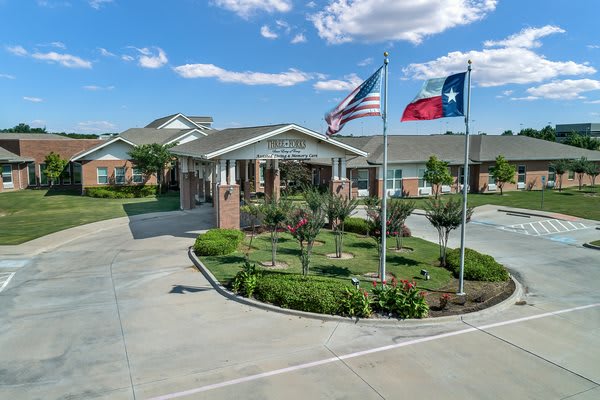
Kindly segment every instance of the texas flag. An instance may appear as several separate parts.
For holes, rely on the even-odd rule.
[[[420,91],[411,103],[405,108],[401,121],[422,120],[429,120],[447,117],[464,116],[464,102],[463,100],[466,72],[463,72],[446,77],[427,80],[423,85]]]

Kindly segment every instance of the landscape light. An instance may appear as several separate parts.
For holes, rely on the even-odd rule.
[[[429,270],[422,269],[420,272],[421,275],[424,276],[425,280],[430,280],[430,275],[428,271]]]
[[[352,277],[351,280],[352,283],[358,290],[360,282],[356,277]]]

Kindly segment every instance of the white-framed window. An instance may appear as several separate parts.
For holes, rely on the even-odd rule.
[[[44,171],[45,171],[46,167],[46,165],[47,164],[43,163],[39,165],[40,171],[39,175],[40,177],[40,185],[44,186],[48,185],[48,178]]]
[[[391,169],[387,171],[386,188],[386,189],[391,190],[401,191],[402,189],[402,170],[400,169]]]
[[[548,181],[550,182],[554,182],[556,178],[556,174],[555,169],[553,166],[549,166],[548,171]]]
[[[82,165],[78,163],[74,162],[73,165],[73,183],[76,184],[81,184],[82,182]]]
[[[418,183],[418,187],[421,188],[426,188],[431,187],[431,184],[424,179],[424,177],[426,170],[427,169],[421,168],[419,169],[418,170],[418,178],[419,176]]]
[[[36,164],[34,163],[29,163],[27,167],[28,171],[28,185],[31,186],[35,186],[37,185],[36,174]]]
[[[518,165],[517,174],[518,172],[518,177],[517,182],[520,183],[525,183],[526,181],[526,166],[524,165]]]
[[[495,184],[495,179],[493,175],[494,170],[495,166],[492,165],[488,167],[488,184]]]
[[[12,177],[12,165],[10,164],[6,164],[2,165],[2,176],[3,184],[4,188],[10,189],[14,187]]]
[[[125,167],[115,167],[114,171],[115,177],[115,184],[124,184],[126,183],[125,174]]]
[[[358,169],[357,172],[356,181],[356,185],[359,190],[368,190],[369,186],[369,170],[367,169]]]
[[[259,185],[264,188],[265,182],[266,162],[267,161],[261,161],[259,165]]]
[[[97,167],[97,183],[100,184],[108,184],[108,168],[106,167]]]
[[[71,165],[69,164],[68,164],[67,165],[61,174],[60,178],[63,185],[71,185],[72,181],[71,169]]]
[[[141,169],[139,168],[133,168],[132,171],[132,182],[135,183],[143,183],[143,174]]]

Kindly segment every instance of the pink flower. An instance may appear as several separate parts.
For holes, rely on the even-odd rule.
[[[376,281],[372,281],[373,288],[374,287],[378,286],[377,285],[377,282]]]
[[[385,280],[383,280],[382,283],[384,285],[386,285],[387,281]]]

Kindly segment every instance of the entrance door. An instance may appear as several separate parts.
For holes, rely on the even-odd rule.
[[[12,166],[9,164],[6,164],[2,165],[2,171],[3,187],[6,189],[13,189],[14,187],[12,176]]]

